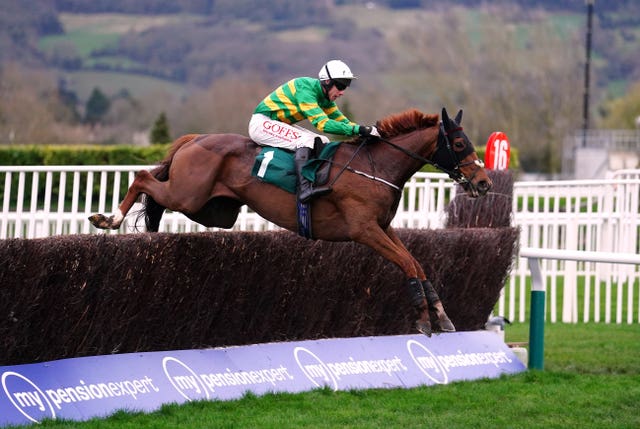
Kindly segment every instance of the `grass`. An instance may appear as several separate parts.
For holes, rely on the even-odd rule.
[[[62,45],[72,46],[83,63],[83,67],[92,67],[99,64],[135,69],[142,66],[125,57],[116,56],[108,57],[102,56],[95,58],[91,56],[93,52],[115,45],[124,34],[131,32],[141,32],[157,26],[180,23],[195,23],[207,18],[202,16],[180,15],[147,16],[119,14],[72,14],[66,13],[59,16],[65,30],[64,34],[47,36],[40,39],[39,45],[43,51],[49,52]],[[154,92],[158,93],[165,92],[175,96],[183,96],[189,90],[183,84],[146,76],[121,72],[101,72],[88,70],[65,73],[71,88],[79,95],[80,99],[86,100],[95,86],[112,95],[126,87],[135,97]]]
[[[122,428],[414,428],[422,427],[439,428],[589,428],[593,427],[628,428],[640,427],[640,414],[636,411],[640,396],[640,325],[570,324],[547,324],[545,328],[545,371],[529,371],[499,378],[410,389],[373,390],[338,392],[322,389],[300,394],[272,394],[260,397],[250,394],[236,401],[195,402],[182,405],[170,404],[151,414],[119,412],[105,419],[95,419],[85,422],[46,421],[36,427],[93,429]],[[506,341],[528,341],[528,324],[515,324],[507,327]]]
[[[589,275],[577,274],[575,281],[577,296],[576,306],[578,321],[584,321],[585,313],[586,292],[589,291],[588,304],[588,321],[595,321],[597,316],[599,321],[607,321],[607,310],[609,310],[609,320],[616,322],[619,316],[621,321],[627,321],[630,316],[634,322],[638,322],[638,294],[640,290],[640,281],[632,278],[626,281],[608,281],[600,281],[594,273],[594,268],[585,269],[584,263],[579,263],[579,272],[590,272]],[[564,286],[567,278],[560,275],[553,277],[548,274],[545,278],[546,292],[545,316],[547,321],[552,321],[554,315],[557,321],[562,321]],[[531,280],[528,275],[525,280],[524,303],[525,319],[529,321]],[[520,279],[517,275],[514,279],[514,290],[516,305],[516,317],[518,317],[519,299],[521,295],[520,286]],[[508,303],[512,292],[508,283],[504,290],[504,297],[506,305],[505,312],[509,312]],[[555,314],[553,314],[551,303],[553,299],[554,284],[556,296]],[[596,307],[596,287],[600,292],[600,305]],[[499,308],[497,304],[493,313],[499,314]],[[629,305],[630,288],[632,290],[631,305]],[[609,306],[606,305],[607,294],[611,302]],[[632,285],[628,282],[633,279]]]
[[[94,50],[112,45],[116,43],[119,37],[118,35],[105,33],[96,33],[88,29],[86,30],[78,30],[62,35],[58,35],[48,36],[41,41],[40,45],[42,49],[46,51],[54,48],[58,44],[65,42],[71,43],[75,48],[78,54],[83,57],[88,57]]]
[[[124,89],[128,89],[134,97],[143,97],[155,94],[164,94],[165,99],[168,96],[179,97],[188,93],[189,89],[181,84],[158,78],[121,72],[84,71],[65,72],[64,76],[82,101],[88,99],[93,89],[99,87],[101,91],[109,95],[117,93]]]

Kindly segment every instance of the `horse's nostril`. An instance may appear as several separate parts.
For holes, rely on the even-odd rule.
[[[487,181],[480,181],[477,186],[477,188],[480,194],[484,195],[485,194],[489,191],[491,187],[491,183]]]

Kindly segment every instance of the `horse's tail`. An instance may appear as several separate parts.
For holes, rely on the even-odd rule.
[[[160,221],[166,208],[158,203],[149,195],[143,194],[142,202],[143,207],[138,215],[138,219],[144,217],[146,230],[150,232],[157,232],[159,229]],[[182,146],[196,138],[200,134],[188,134],[180,137],[173,142],[166,156],[150,173],[159,181],[167,181],[169,177],[169,172],[171,164],[175,154]]]

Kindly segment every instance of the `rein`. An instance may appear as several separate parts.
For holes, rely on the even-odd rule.
[[[467,165],[475,164],[483,168],[483,164],[481,160],[477,160],[460,163],[453,150],[449,140],[449,134],[444,128],[442,121],[440,121],[439,126],[438,142],[436,144],[436,152],[439,147],[440,139],[444,140],[445,145],[448,154],[453,162],[454,166],[452,170],[446,168],[414,152],[404,148],[386,139],[379,137],[368,136],[364,138],[348,161],[330,183],[329,186],[333,186],[346,169],[347,170],[387,185],[398,191],[401,191],[401,187],[387,180],[365,172],[354,169],[350,165],[353,160],[364,146],[368,145],[370,140],[376,140],[384,143],[412,158],[425,164],[431,165],[445,173],[453,180],[457,183],[462,185],[470,181],[460,172],[460,168]],[[457,127],[451,132],[462,131],[463,127]],[[334,163],[331,159],[326,161]]]
[[[362,171],[355,169],[349,166],[353,160],[359,152],[366,144],[367,139],[364,139],[357,148],[349,160],[342,168],[331,182],[330,181],[329,187],[332,187],[343,173],[346,170],[353,172],[353,173],[358,174],[373,180],[378,181],[387,185],[398,191],[401,191],[401,188],[391,182],[384,179]],[[332,160],[324,160],[332,164],[337,164]]]
[[[440,140],[440,138],[444,140],[445,146],[450,157],[454,165],[452,171],[430,160],[404,148],[386,139],[377,136],[376,139],[402,152],[406,155],[425,164],[431,165],[449,175],[449,177],[457,183],[460,184],[468,183],[470,181],[460,173],[460,168],[467,165],[475,164],[483,168],[483,163],[479,160],[469,161],[461,164],[455,155],[448,138],[449,134],[444,128],[442,121],[440,121],[439,128],[438,141],[436,147],[437,152]],[[451,130],[452,132],[459,131],[463,131],[462,126]],[[366,144],[366,139],[365,139],[361,145]]]

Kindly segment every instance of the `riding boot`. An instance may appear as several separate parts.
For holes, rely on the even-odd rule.
[[[456,331],[455,327],[447,315],[440,299],[431,282],[428,280],[422,280],[422,285],[429,308],[430,311],[434,313],[435,316],[434,321],[435,328],[443,332],[454,332]]]
[[[314,188],[311,182],[303,176],[302,171],[303,168],[310,156],[312,149],[307,147],[301,147],[296,150],[294,158],[296,172],[298,180],[298,199],[301,203],[305,203],[316,197],[326,195],[332,191],[331,187],[324,187]]]

